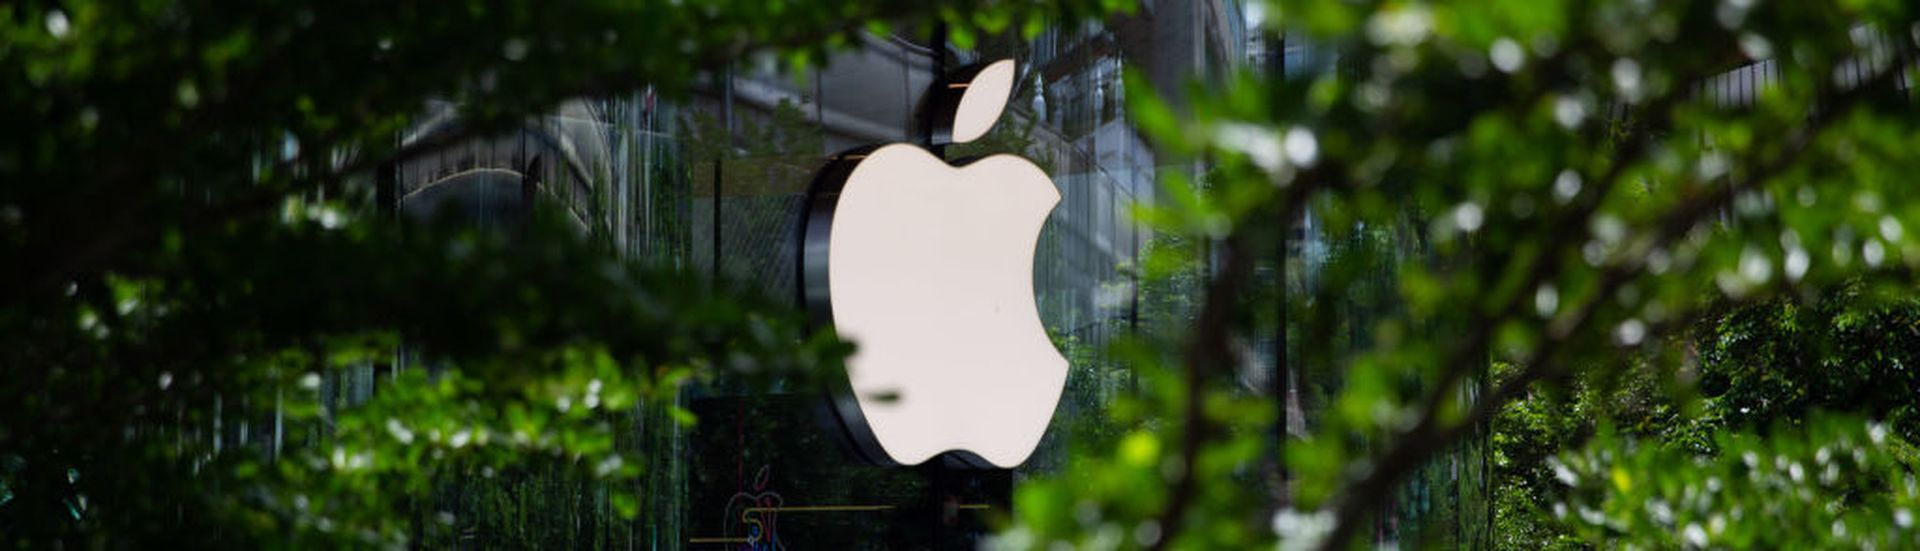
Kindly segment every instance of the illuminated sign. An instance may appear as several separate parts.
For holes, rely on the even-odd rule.
[[[1069,364],[1051,344],[1035,305],[1032,270],[1039,233],[1060,196],[1049,175],[1029,160],[1011,155],[994,155],[954,165],[913,144],[897,143],[843,152],[819,173],[811,195],[800,262],[802,292],[815,321],[830,322],[858,348],[847,361],[848,383],[834,407],[863,453],[882,463],[919,464],[950,450],[966,461],[1008,468],[1019,465],[1032,453],[1046,430],[1064,386]],[[936,85],[927,102],[935,142],[967,143],[984,135],[1002,114],[1015,82],[1015,62],[1006,60],[961,70],[946,84]]]

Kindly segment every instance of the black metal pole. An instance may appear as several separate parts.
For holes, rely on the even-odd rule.
[[[723,160],[734,146],[734,100],[732,67],[730,63],[723,72],[723,106],[724,134],[720,148],[715,154],[713,161],[713,193],[711,209],[712,213],[712,256],[711,279],[713,283],[718,284],[722,275],[722,217],[723,185]]]
[[[1289,312],[1288,265],[1290,254],[1290,238],[1296,222],[1291,216],[1280,220],[1275,272],[1276,306],[1277,314],[1274,333],[1274,371],[1270,383],[1276,410],[1274,433],[1274,461],[1278,486],[1275,504],[1281,509],[1291,506],[1291,479],[1286,460],[1291,394],[1291,370],[1288,364],[1288,326]],[[1270,43],[1271,49],[1268,53],[1269,78],[1282,83],[1286,78],[1286,34],[1279,30]],[[1283,214],[1291,206],[1281,205]]]
[[[947,25],[944,21],[936,21],[933,26],[930,42],[931,68],[931,80],[935,87],[941,86],[947,75],[945,44],[949,33]],[[920,103],[923,107],[920,116],[920,141],[934,154],[944,159],[945,147],[934,142],[936,114],[924,112],[929,103],[929,98],[924,97]]]
[[[376,171],[376,212],[382,220],[390,220],[394,218],[398,204],[398,187],[397,182],[398,164],[391,161],[380,164]]]

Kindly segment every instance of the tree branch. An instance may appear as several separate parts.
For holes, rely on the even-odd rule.
[[[1555,372],[1557,355],[1562,346],[1587,329],[1595,313],[1619,288],[1639,274],[1644,265],[1644,255],[1630,253],[1604,270],[1595,291],[1577,308],[1553,320],[1546,339],[1526,358],[1523,370],[1476,403],[1461,422],[1444,424],[1439,407],[1425,411],[1417,424],[1397,438],[1393,447],[1374,461],[1363,477],[1348,485],[1337,508],[1334,528],[1320,547],[1325,550],[1343,549],[1364,519],[1380,506],[1403,477],[1471,428],[1490,419],[1506,402],[1523,392],[1531,384]],[[1810,147],[1815,137],[1845,110],[1898,75],[1903,68],[1895,67],[1839,95],[1797,133],[1787,150],[1753,172],[1754,176],[1734,185],[1718,187],[1674,207],[1655,227],[1655,236],[1645,241],[1642,253],[1684,236],[1708,215],[1724,207],[1740,193],[1753,189],[1788,167]],[[1477,338],[1484,339],[1498,323],[1516,316],[1510,309],[1502,317],[1474,328]],[[1479,359],[1455,357],[1446,370],[1463,372]],[[1446,387],[1435,388],[1434,396],[1443,397],[1448,391]]]
[[[1230,366],[1234,360],[1230,339],[1234,313],[1241,307],[1239,293],[1252,271],[1254,261],[1247,234],[1249,224],[1243,223],[1236,226],[1222,242],[1221,270],[1210,279],[1196,327],[1183,355],[1187,370],[1185,400],[1182,413],[1184,430],[1180,451],[1181,468],[1166,506],[1158,520],[1164,534],[1149,547],[1156,551],[1166,549],[1179,535],[1197,488],[1196,466],[1200,450],[1211,432],[1204,410],[1205,386],[1212,366]],[[1297,217],[1310,197],[1329,182],[1338,180],[1327,169],[1307,171],[1288,189],[1281,200],[1281,220],[1290,220]]]

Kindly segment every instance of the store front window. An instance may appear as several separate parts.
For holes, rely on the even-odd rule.
[[[412,217],[459,215],[490,225],[511,226],[538,200],[558,205],[581,229],[629,259],[697,273],[713,283],[800,307],[801,223],[813,177],[833,153],[868,144],[927,141],[921,107],[938,74],[972,63],[1013,58],[1019,71],[1005,114],[984,138],[943,149],[948,160],[1003,153],[1027,157],[1049,174],[1061,197],[1039,236],[1032,278],[1041,321],[1071,370],[1050,428],[1034,455],[1015,470],[969,469],[943,458],[916,467],[876,466],[860,460],[818,389],[762,388],[723,378],[687,389],[674,404],[650,404],[628,416],[626,447],[645,459],[639,519],[621,520],[595,484],[560,475],[529,475],[512,486],[466,500],[479,525],[474,538],[494,542],[569,542],[662,548],[845,549],[972,548],[990,534],[990,519],[1004,516],[1020,481],[1069,469],[1073,447],[1115,437],[1107,409],[1138,386],[1138,374],[1109,353],[1110,345],[1125,336],[1184,328],[1205,271],[1204,256],[1191,277],[1149,289],[1138,280],[1141,261],[1157,248],[1206,246],[1152,233],[1131,217],[1137,206],[1154,204],[1159,180],[1170,171],[1199,178],[1205,167],[1159,156],[1128,119],[1122,74],[1134,71],[1175,102],[1187,81],[1264,68],[1249,62],[1263,45],[1250,40],[1236,2],[1160,2],[1144,12],[1106,24],[1052,29],[1032,38],[987,35],[965,48],[910,24],[893,34],[868,34],[821,66],[794,73],[746,60],[714,70],[692,98],[669,100],[644,91],[617,98],[572,103],[507,135],[406,163],[392,171],[395,210]],[[1364,346],[1370,319],[1393,315],[1393,305],[1359,300],[1340,308],[1354,331],[1309,349],[1303,336],[1273,329],[1241,343],[1248,360],[1238,378],[1248,393],[1269,394],[1285,387],[1288,433],[1303,434],[1341,386],[1345,374],[1316,367],[1315,359]],[[1375,529],[1379,541],[1481,542],[1486,459],[1480,440],[1472,440],[1416,476]],[[1399,229],[1339,233],[1370,238],[1329,241],[1310,215],[1288,249],[1262,261],[1261,286],[1313,295],[1315,273],[1360,246],[1404,251],[1398,261],[1421,262],[1419,235]],[[1298,45],[1283,52],[1287,76],[1339,70],[1334,55]],[[457,124],[447,106],[434,106],[404,139],[419,141]],[[1287,385],[1273,385],[1276,364],[1290,365]],[[697,424],[677,422],[674,408],[693,413]],[[1394,268],[1373,266],[1387,286]]]

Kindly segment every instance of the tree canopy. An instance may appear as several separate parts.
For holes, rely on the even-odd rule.
[[[1178,548],[1361,546],[1403,484],[1438,455],[1487,428],[1542,522],[1539,542],[1700,547],[1772,543],[1844,548],[1914,541],[1912,374],[1892,339],[1909,340],[1912,269],[1920,263],[1920,206],[1904,191],[1920,165],[1914,82],[1920,7],[1900,0],[1755,1],[1521,0],[1437,2],[1261,1],[1269,40],[1312,43],[1339,54],[1325,71],[1237,71],[1171,102],[1130,78],[1129,114],[1163,155],[1207,168],[1162,173],[1160,200],[1136,216],[1166,237],[1140,270],[1174,322],[1121,344],[1114,354],[1143,384],[1109,413],[1120,432],[1092,442],[1058,475],[1022,483],[1000,545]],[[458,537],[438,517],[436,480],[548,469],[608,479],[636,476],[641,448],[608,410],[646,407],[654,422],[695,422],[670,399],[685,382],[725,371],[783,383],[833,372],[847,347],[829,334],[809,334],[790,311],[666,269],[631,264],[552,219],[512,232],[386,219],[359,180],[379,167],[497,131],[566,100],[650,87],[683,94],[709,69],[760,55],[803,66],[870,25],[947,21],[960,41],[1128,10],[1117,0],[885,2],[137,2],[14,2],[0,14],[0,267],[0,536],[17,543],[266,545],[435,543]],[[1233,382],[1249,335],[1285,334],[1280,371],[1337,378],[1312,423],[1286,438],[1287,400]],[[433,369],[395,370],[382,391],[337,405],[327,373],[401,357]],[[431,99],[459,102],[462,130],[402,147],[396,137]],[[1335,244],[1315,270],[1279,252],[1307,217]],[[274,440],[240,452],[221,449],[220,423],[272,417]],[[633,492],[608,498],[624,515],[646,515]]]
[[[654,416],[692,422],[670,399],[686,381],[725,371],[790,382],[835,369],[846,346],[828,335],[811,335],[788,310],[662,267],[637,266],[556,221],[536,221],[513,233],[456,224],[403,224],[384,215],[367,180],[375,170],[508,128],[567,99],[623,93],[646,85],[679,98],[707,71],[753,55],[806,64],[868,27],[949,19],[957,29],[1000,29],[1104,13],[1103,3],[893,2],[675,2],[393,4],[382,2],[18,2],[0,8],[0,127],[0,298],[0,520],[0,535],[21,544],[199,543],[209,545],[391,544],[449,540],[430,481],[552,467],[610,479],[634,476],[637,446],[608,411],[645,405]],[[393,370],[391,384],[345,408],[329,374],[343,368],[410,363],[434,372]],[[398,137],[431,99],[458,102],[461,128],[402,146]],[[222,424],[273,422],[272,443],[222,453]],[[613,502],[627,516],[638,514],[631,488]]]
[[[1699,433],[1636,445],[1641,434],[1595,426],[1614,406],[1601,395],[1585,410],[1539,412],[1541,425],[1494,424],[1496,446],[1515,470],[1557,462],[1568,475],[1541,480],[1571,502],[1534,504],[1566,520],[1568,539],[1597,545],[1734,546],[1768,540],[1845,547],[1911,540],[1909,469],[1886,427],[1814,414],[1822,406],[1896,423],[1905,409],[1873,398],[1911,399],[1878,350],[1848,349],[1847,320],[1884,316],[1911,287],[1916,209],[1903,191],[1914,165],[1915,7],[1902,2],[1281,2],[1262,4],[1282,37],[1338,52],[1325,70],[1266,72],[1198,90],[1182,106],[1163,103],[1133,82],[1130,111],[1162,149],[1212,161],[1205,178],[1166,178],[1163,205],[1145,214],[1161,228],[1217,242],[1212,282],[1180,355],[1138,355],[1140,370],[1166,364],[1182,374],[1143,396],[1138,428],[1088,460],[1102,466],[1023,486],[1013,542],[1040,545],[1053,540],[1187,548],[1244,546],[1280,537],[1287,547],[1345,548],[1377,539],[1398,487],[1508,407],[1554,408],[1565,402],[1524,402],[1534,392],[1627,379],[1641,390],[1619,395],[1674,404],[1654,422],[1679,424],[1700,413],[1699,392],[1736,407],[1705,410],[1731,416],[1768,412],[1794,422],[1709,424]],[[1264,252],[1278,249],[1305,216],[1334,244],[1391,244],[1344,247],[1315,275],[1293,270],[1285,307],[1291,371],[1346,377],[1306,435],[1283,445],[1291,488],[1268,526],[1247,519],[1267,488],[1250,469],[1277,411],[1223,380],[1235,336],[1258,330],[1262,302],[1241,300]],[[1842,311],[1832,328],[1753,332],[1712,325],[1749,323],[1795,301]],[[1382,292],[1399,306],[1390,316],[1370,316],[1339,305]],[[1878,344],[1907,328],[1854,325]],[[1840,485],[1792,487],[1825,468]],[[1415,534],[1401,545],[1443,545]],[[1820,496],[1851,496],[1831,508]]]

